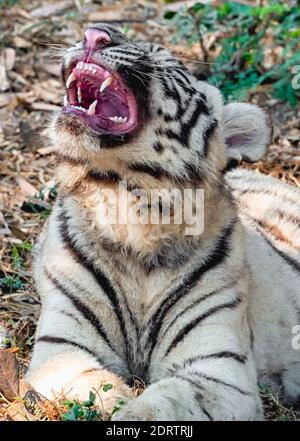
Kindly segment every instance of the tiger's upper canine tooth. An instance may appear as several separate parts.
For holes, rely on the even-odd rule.
[[[101,93],[113,82],[113,78],[112,77],[108,77],[102,84],[100,88],[100,93]]]
[[[73,82],[77,80],[77,78],[72,71],[68,78],[66,83],[66,87],[69,88],[72,82]]]
[[[95,115],[95,113],[97,102],[97,98],[89,107],[88,111],[87,112],[88,115]]]

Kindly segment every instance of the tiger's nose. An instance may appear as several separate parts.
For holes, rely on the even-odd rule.
[[[85,46],[88,51],[91,52],[98,50],[107,45],[111,43],[111,39],[110,35],[106,32],[102,30],[95,28],[88,28],[84,35],[85,42]]]

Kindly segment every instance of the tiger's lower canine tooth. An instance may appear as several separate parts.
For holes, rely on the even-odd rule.
[[[87,113],[89,115],[95,115],[96,106],[97,104],[97,100],[95,100],[90,106]]]
[[[77,79],[73,72],[69,75],[69,76],[66,83],[66,87],[69,88],[72,82],[76,81]]]
[[[79,85],[77,89],[78,102],[81,103],[82,99],[82,93],[81,88]]]

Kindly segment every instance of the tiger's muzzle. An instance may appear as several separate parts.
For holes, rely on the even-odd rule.
[[[67,93],[67,99],[62,111],[63,114],[72,115],[81,119],[85,123],[97,134],[104,134],[121,135],[130,133],[138,126],[138,108],[137,101],[133,93],[129,88],[120,74],[112,69],[104,63],[96,60],[94,54],[102,51],[105,47],[116,44],[112,39],[109,33],[98,28],[89,28],[85,33],[84,47],[83,56],[76,59],[68,66],[64,66],[63,73],[63,77]]]

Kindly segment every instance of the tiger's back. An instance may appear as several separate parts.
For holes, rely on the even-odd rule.
[[[227,174],[226,180],[237,205],[242,223],[246,230],[246,243],[247,259],[251,276],[250,303],[249,310],[251,325],[254,335],[254,352],[261,383],[270,386],[275,394],[279,391],[289,404],[300,398],[300,349],[296,342],[296,335],[299,331],[300,309],[300,190],[296,187],[282,182],[270,176],[266,176],[256,172],[243,169],[235,169]]]

